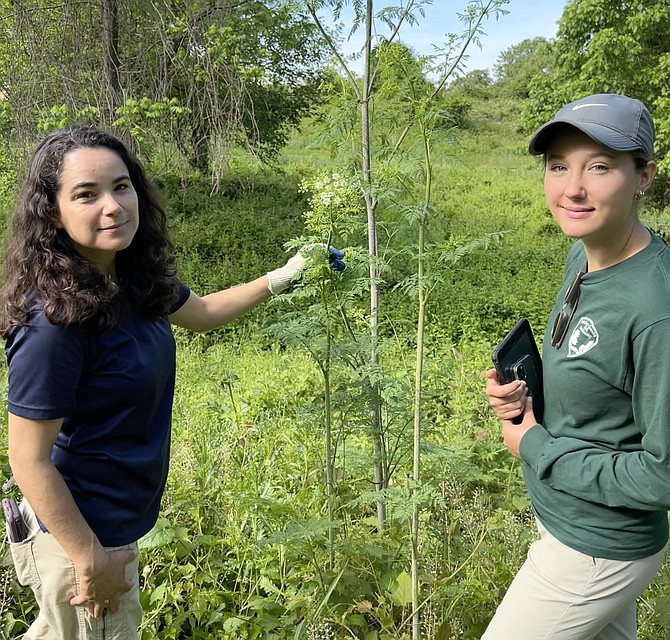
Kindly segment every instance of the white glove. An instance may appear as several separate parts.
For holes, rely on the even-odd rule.
[[[277,295],[289,287],[293,280],[297,276],[301,273],[307,260],[299,251],[286,262],[284,266],[269,272],[266,274],[268,281],[268,288],[273,295]]]

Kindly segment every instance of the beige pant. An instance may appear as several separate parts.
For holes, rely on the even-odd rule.
[[[115,614],[107,613],[100,619],[93,618],[86,606],[73,606],[68,603],[72,594],[78,591],[78,575],[76,569],[57,541],[50,534],[42,532],[36,524],[34,517],[22,504],[22,513],[30,520],[31,534],[24,542],[9,544],[19,582],[25,586],[30,586],[35,596],[40,613],[23,637],[26,640],[136,640],[142,615],[139,597],[138,558],[126,565],[126,577],[133,585],[131,590],[121,595],[119,609]],[[107,550],[136,549],[138,545],[134,543],[121,547],[115,547]]]
[[[481,640],[636,640],[636,600],[660,569],[666,549],[654,555],[637,561],[617,561],[587,556],[560,543],[538,523],[540,538],[530,546],[527,559],[514,579]]]

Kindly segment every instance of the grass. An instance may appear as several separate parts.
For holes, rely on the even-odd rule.
[[[174,410],[171,469],[159,524],[142,542],[143,638],[228,640],[308,638],[383,640],[407,638],[410,484],[408,398],[402,395],[412,377],[412,333],[413,303],[390,286],[408,266],[397,263],[382,289],[384,317],[395,330],[383,351],[390,427],[394,429],[397,468],[386,494],[389,516],[387,530],[377,530],[370,474],[370,455],[361,384],[342,357],[333,362],[333,417],[337,455],[335,461],[336,569],[328,567],[327,498],[324,482],[324,408],[321,375],[308,352],[265,331],[266,325],[297,309],[312,319],[316,310],[300,300],[267,303],[249,321],[207,336],[192,336],[177,330],[178,371]],[[439,133],[433,141],[436,160],[432,238],[437,244],[453,236],[472,238],[495,231],[509,231],[499,247],[467,257],[456,265],[430,303],[425,371],[421,559],[425,638],[478,639],[533,536],[532,519],[517,462],[501,446],[498,425],[483,400],[483,378],[492,346],[520,315],[526,315],[540,334],[560,279],[567,242],[556,230],[543,203],[540,165],[525,154],[523,137],[514,128],[515,105],[482,101],[471,115],[470,129]],[[300,216],[309,205],[297,185],[315,172],[340,167],[321,140],[323,124],[313,121],[291,140],[273,173],[246,165],[213,197],[202,180],[163,179],[180,247],[183,279],[203,292],[251,277],[282,257],[281,243],[300,233]],[[34,613],[29,594],[15,583],[5,545],[0,555],[0,638],[17,635]],[[670,614],[670,569],[666,565],[639,604],[640,640],[663,637]],[[350,315],[364,328],[366,320],[366,298],[352,296]],[[379,211],[389,218],[394,214],[393,203],[382,199]],[[653,216],[660,226],[666,218],[661,211]],[[3,472],[8,473],[6,455],[0,454]]]

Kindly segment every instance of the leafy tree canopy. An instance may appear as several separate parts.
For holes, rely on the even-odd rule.
[[[474,69],[455,79],[449,86],[450,91],[463,93],[468,96],[474,97],[487,98],[490,94],[489,89],[492,84],[491,76],[487,70],[478,69]]]
[[[77,2],[51,3],[41,0],[27,0],[21,4],[0,0],[0,89],[11,108],[14,133],[24,139],[34,136],[36,129],[46,129],[83,119],[125,131],[141,143],[172,143],[193,166],[208,171],[232,144],[242,142],[263,153],[274,153],[285,141],[288,129],[297,124],[317,98],[324,53],[321,37],[309,19],[292,4],[279,0],[224,0],[216,4],[201,0],[178,3],[167,0],[146,1],[102,0],[96,3]]]
[[[498,57],[494,70],[496,78],[495,87],[504,95],[509,95],[523,99],[527,98],[535,76],[550,73],[553,65],[550,43],[544,37],[538,37],[531,39],[526,39],[502,52]]]

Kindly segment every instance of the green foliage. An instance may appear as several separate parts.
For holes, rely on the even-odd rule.
[[[457,93],[461,93],[467,96],[481,98],[487,98],[490,94],[489,88],[493,82],[487,70],[476,70],[468,71],[466,74],[455,79],[449,86],[450,91]]]
[[[543,43],[523,43],[502,59],[496,88],[483,73],[470,74],[440,93],[424,77],[432,61],[415,58],[407,47],[388,42],[375,48],[376,77],[372,127],[374,180],[369,188],[378,212],[379,282],[384,302],[377,348],[384,367],[370,364],[369,260],[365,235],[365,210],[357,145],[350,134],[358,120],[353,88],[333,73],[326,77],[330,100],[289,142],[274,171],[251,167],[196,126],[203,105],[183,99],[194,88],[202,98],[213,85],[194,59],[191,36],[205,34],[206,54],[220,72],[211,95],[225,103],[223,72],[230,64],[232,85],[243,79],[256,109],[301,114],[287,96],[277,47],[283,37],[298,45],[300,30],[279,32],[288,12],[273,22],[272,7],[246,2],[247,20],[209,20],[206,8],[195,4],[191,16],[176,16],[167,32],[170,49],[194,78],[175,85],[175,93],[139,91],[116,112],[118,126],[134,134],[141,151],[151,158],[167,203],[181,280],[203,294],[259,276],[302,245],[317,243],[299,285],[231,326],[201,337],[177,330],[178,376],[173,419],[173,455],[161,518],[141,543],[142,638],[406,640],[411,609],[411,533],[407,524],[415,507],[420,517],[422,620],[425,638],[479,638],[533,538],[532,518],[518,466],[500,443],[499,426],[484,401],[482,372],[490,366],[491,348],[520,315],[526,316],[540,335],[560,280],[568,242],[554,226],[541,196],[541,166],[525,155],[525,142],[517,135],[521,80],[547,68]],[[197,155],[193,133],[232,162],[213,193],[207,176],[155,161],[162,130],[169,129],[175,151]],[[421,483],[412,481],[412,435],[417,299],[424,286],[429,294],[422,385]],[[0,570],[0,636],[21,633],[35,613],[29,594],[14,581],[4,545]],[[380,494],[370,483],[370,384],[376,385],[382,399],[389,483]],[[666,568],[645,595],[640,617],[640,640],[662,637],[667,619],[670,580]],[[242,136],[274,153],[289,129],[255,128],[245,119]],[[322,242],[344,248],[347,267],[343,274],[329,270]],[[44,113],[45,127],[72,117],[68,106]],[[649,210],[650,225],[662,231],[668,228],[668,212]],[[381,497],[387,509],[386,527],[380,531],[375,504]],[[428,232],[420,256],[413,248],[421,226]],[[381,11],[380,19],[393,22],[404,9]],[[478,2],[470,2],[463,18],[471,20]],[[8,194],[15,182],[12,170],[6,177]],[[419,258],[425,270],[420,283],[416,272]],[[408,6],[420,14],[421,2]],[[359,18],[363,3],[353,3]]]
[[[434,125],[436,129],[466,128],[470,125],[468,117],[472,109],[472,102],[465,96],[449,91],[441,95],[438,101],[440,112],[436,120]]]
[[[157,179],[167,205],[171,233],[177,256],[178,277],[201,295],[253,279],[283,264],[288,257],[283,245],[287,240],[300,234],[303,228],[301,215],[306,206],[306,198],[299,192],[296,179],[282,174],[242,166],[237,173],[222,181],[217,192],[213,194],[210,179],[199,175],[184,177],[176,175],[164,175]],[[278,319],[282,311],[276,306],[265,306],[252,311],[239,321],[222,329],[205,334],[192,335],[179,331],[185,340],[205,346],[226,336],[232,339],[245,336],[259,326],[270,324]]]
[[[96,118],[98,111],[95,107],[86,107],[75,112],[67,105],[63,104],[64,105],[52,106],[39,116],[36,122],[36,129],[41,133],[45,133],[68,126],[75,123],[81,123],[90,121]]]
[[[296,3],[276,2],[250,2],[241,4],[225,25],[211,24],[206,35],[207,53],[214,64],[234,69],[244,83],[244,134],[248,142],[263,154],[271,157],[285,144],[289,130],[298,125],[311,108],[318,102],[321,74],[315,69],[322,61],[323,49],[312,23],[297,8]]]
[[[667,30],[670,23],[670,6],[650,0],[638,0],[623,3],[610,0],[573,0],[567,4],[559,23],[554,53],[556,58],[555,81],[559,82],[569,74],[577,74],[572,80],[571,90],[593,91],[600,90],[622,91],[651,104],[656,96],[658,87],[650,83],[660,56],[668,51]]]
[[[142,601],[147,612],[142,628],[142,638],[273,638],[316,637],[317,630],[329,628],[335,638],[356,637],[401,638],[408,605],[406,565],[409,551],[406,511],[411,506],[406,462],[400,465],[395,486],[388,489],[392,516],[387,531],[379,533],[365,493],[364,466],[368,448],[353,420],[356,397],[349,388],[337,389],[336,520],[339,532],[336,547],[339,567],[329,571],[322,454],[322,395],[315,363],[293,350],[257,351],[251,346],[238,352],[221,343],[203,352],[190,348],[180,349],[178,386],[175,406],[173,462],[161,520],[141,544]],[[431,617],[438,625],[460,628],[470,639],[483,626],[499,589],[519,563],[528,540],[525,503],[516,501],[524,488],[490,433],[489,416],[481,414],[472,368],[488,344],[477,346],[478,358],[464,360],[454,350],[437,350],[430,371],[426,409],[436,420],[426,438],[426,471],[431,480],[418,497],[425,508],[425,586],[430,592]],[[444,414],[445,392],[449,398],[450,414]],[[461,375],[448,377],[445,371],[456,371]]]
[[[0,132],[4,138],[9,132],[12,124],[13,119],[12,108],[10,103],[6,100],[0,100]]]
[[[410,254],[389,252],[382,267],[383,293],[387,296],[382,343],[383,373],[360,365],[359,355],[368,351],[367,260],[361,227],[361,199],[356,184],[319,143],[319,124],[293,140],[283,159],[284,172],[260,171],[239,163],[214,194],[205,176],[162,175],[159,180],[168,204],[182,279],[201,294],[254,277],[285,259],[284,241],[332,240],[346,249],[347,270],[333,274],[317,259],[300,286],[232,326],[202,337],[178,332],[178,361],[171,468],[160,521],[141,543],[142,638],[273,639],[407,639],[410,540],[407,516],[414,504],[421,505],[421,582],[425,638],[478,639],[533,537],[533,523],[518,465],[500,444],[499,427],[483,399],[483,371],[489,367],[491,347],[520,314],[528,316],[539,334],[560,279],[567,242],[555,229],[541,196],[541,165],[527,157],[514,120],[519,104],[496,98],[473,102],[472,129],[462,132],[457,146],[448,132],[434,133],[434,197],[429,241],[435,251],[434,274],[443,276],[430,298],[423,395],[422,487],[414,494],[410,462],[411,410],[415,306],[407,296],[414,262]],[[385,492],[389,513],[386,530],[378,531],[374,502],[378,497],[370,485],[367,410],[362,378],[378,379],[387,409],[385,424],[391,438],[392,482]],[[0,549],[0,637],[20,635],[36,612],[30,593],[16,583],[6,544]],[[670,575],[666,566],[640,602],[639,640],[664,638]],[[411,240],[418,208],[395,206],[400,190],[380,189],[384,247]],[[327,347],[323,326],[327,323],[336,338],[330,349],[334,490],[330,499],[325,486],[323,362]],[[383,179],[410,174],[415,165],[385,162]],[[489,236],[500,236],[500,245],[467,254],[467,244]],[[644,215],[654,229],[668,228],[668,213],[649,209]],[[336,526],[334,570],[329,567],[329,526]],[[0,470],[8,475],[7,455],[0,453]],[[351,343],[341,310],[359,343]],[[274,323],[285,331],[268,333],[262,328]],[[319,161],[304,163],[305,148]],[[329,498],[335,511],[332,521],[326,514]]]
[[[6,222],[9,216],[17,186],[17,169],[12,152],[4,143],[0,137],[0,227],[6,230],[7,226]]]
[[[528,97],[537,76],[551,74],[552,62],[550,43],[544,38],[538,37],[531,39],[526,39],[502,52],[499,56],[494,69],[496,77],[495,85],[496,91],[503,95],[524,99]]]
[[[0,22],[0,68],[3,72],[2,99],[10,105],[11,127],[4,130],[17,145],[31,141],[35,135],[78,119],[131,133],[149,158],[178,150],[192,168],[222,176],[232,146],[243,144],[265,157],[272,157],[285,142],[288,134],[318,101],[324,53],[318,32],[293,3],[283,1],[227,3],[214,7],[198,0],[185,5],[107,0],[97,4],[78,5],[74,8],[30,0],[19,8],[3,0]]]
[[[391,109],[404,102],[408,107],[417,96],[429,94],[433,88],[426,78],[422,61],[416,57],[408,47],[402,43],[382,41],[383,42],[373,49],[371,63],[375,71],[375,75],[371,93],[382,100],[385,108]]]
[[[487,100],[492,94],[490,89],[492,81],[487,71],[483,70],[474,70],[463,75],[451,82],[447,89],[442,91],[437,101],[437,105],[441,112],[434,125],[436,129],[447,130],[453,128],[465,129],[474,126],[469,117],[472,111],[474,101]]]
[[[138,146],[140,153],[147,158],[156,158],[158,148],[165,143],[159,132],[176,128],[185,123],[192,112],[189,108],[182,106],[176,98],[165,98],[155,101],[146,96],[140,99],[128,99],[115,110],[116,119],[112,122],[113,126],[123,131],[128,131]]]
[[[300,186],[300,191],[309,194],[309,208],[305,213],[305,229],[319,237],[325,242],[335,234],[344,242],[361,239],[364,228],[364,215],[365,205],[362,198],[359,186],[352,180],[336,172],[332,173],[323,172],[303,181]]]

